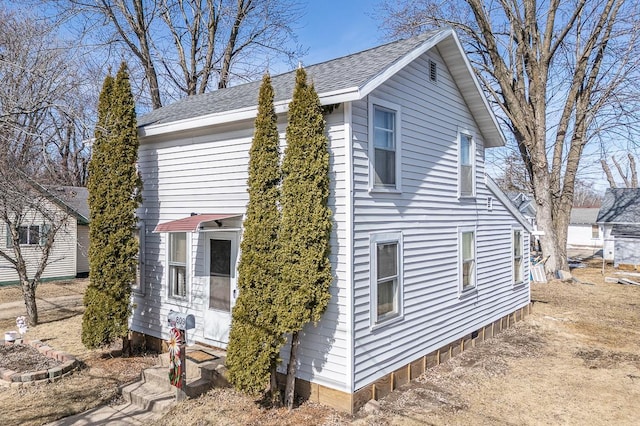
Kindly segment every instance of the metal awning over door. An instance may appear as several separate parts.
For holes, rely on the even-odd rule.
[[[241,217],[243,215],[237,214],[199,214],[163,223],[157,225],[153,232],[157,233],[166,232],[198,232],[203,228],[205,224],[212,222],[218,223],[222,220]]]

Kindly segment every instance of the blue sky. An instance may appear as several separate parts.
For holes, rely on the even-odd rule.
[[[379,2],[372,0],[303,0],[300,5],[304,10],[304,16],[295,29],[298,36],[298,41],[303,47],[309,49],[307,55],[302,58],[303,65],[310,65],[364,50],[385,43],[382,31],[378,29],[378,25],[371,15],[375,6]]]

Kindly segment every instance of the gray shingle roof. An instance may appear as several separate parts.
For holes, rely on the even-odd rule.
[[[390,66],[442,30],[435,30],[413,37],[397,41],[336,59],[305,67],[309,78],[319,95],[354,87],[361,87],[382,73]],[[153,124],[167,123],[206,115],[256,106],[260,80],[186,98],[146,114],[138,119],[138,125],[142,127]],[[275,102],[289,100],[292,94],[295,80],[295,71],[271,77],[275,95]]]
[[[598,215],[597,222],[627,224],[640,223],[640,189],[636,188],[608,188],[605,193],[604,200]]]
[[[90,213],[89,215],[88,196],[88,189],[84,187],[64,186],[47,187],[47,191],[67,206],[76,216],[80,216],[83,222],[89,222]]]
[[[573,208],[571,211],[570,224],[594,224],[596,223],[599,211],[599,208]]]
[[[636,238],[640,237],[640,225],[612,225],[611,235],[618,237],[627,237]]]

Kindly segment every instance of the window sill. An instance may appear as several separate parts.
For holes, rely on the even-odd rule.
[[[473,286],[462,290],[459,292],[458,297],[460,300],[464,299],[477,295],[477,286]]]
[[[399,189],[390,187],[385,187],[375,186],[377,187],[370,188],[368,192],[371,194],[400,194],[403,192]]]
[[[521,282],[517,282],[513,283],[512,289],[515,290],[519,290],[526,287],[527,283],[526,281],[519,281]]]
[[[474,195],[460,195],[458,196],[458,200],[465,201],[472,201],[476,200],[477,197],[476,194],[472,194]]]
[[[171,296],[172,295],[168,296],[168,302],[173,303],[178,306],[184,307],[188,307],[189,306],[188,299],[185,295],[185,297]]]
[[[370,326],[370,330],[373,331],[380,329],[389,325],[390,325],[401,322],[404,318],[403,315],[399,314],[397,315],[389,318],[375,323]]]

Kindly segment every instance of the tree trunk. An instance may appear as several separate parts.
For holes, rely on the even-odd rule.
[[[38,314],[35,293],[35,289],[33,283],[29,280],[21,279],[22,291],[26,309],[27,317],[28,322],[30,326],[34,326],[38,325]]]
[[[299,332],[296,331],[292,333],[291,348],[288,366],[287,370],[287,374],[285,392],[285,405],[290,411],[293,407],[295,394],[295,376],[297,368],[297,354],[300,341],[299,340]]]
[[[272,406],[277,407],[281,407],[282,403],[282,396],[281,396],[277,381],[277,373],[275,368],[271,371],[270,382],[270,388],[269,392],[270,392]]]
[[[128,335],[122,337],[122,357],[127,358],[127,357],[131,356],[131,340],[130,340]]]
[[[534,168],[533,180],[534,196],[536,203],[536,218],[538,229],[544,232],[540,237],[540,244],[545,262],[545,272],[549,275],[556,272],[561,264],[556,231],[552,213],[552,209],[551,196],[547,188],[549,188],[549,179],[548,174],[543,171],[536,171]]]

